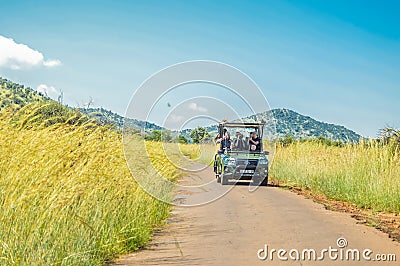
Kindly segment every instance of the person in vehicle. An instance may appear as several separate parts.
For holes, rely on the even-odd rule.
[[[261,142],[259,137],[258,136],[257,132],[252,132],[251,135],[250,140],[249,138],[250,151],[260,151],[261,149],[261,145],[260,141]]]
[[[245,150],[247,150],[248,152],[249,148],[249,139],[251,139],[247,136],[246,135],[245,142]]]
[[[240,132],[236,132],[235,137],[235,139],[233,141],[232,150],[241,151],[245,150],[246,144],[242,134]]]
[[[222,138],[218,132],[217,136],[215,138],[216,142],[222,144],[222,149],[227,148],[229,150],[231,150],[231,140],[230,135],[226,128],[224,128]]]

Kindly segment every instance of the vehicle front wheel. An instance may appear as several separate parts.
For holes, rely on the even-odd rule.
[[[226,176],[223,174],[221,178],[221,181],[222,185],[228,185],[229,184],[227,176]]]
[[[268,184],[268,176],[264,177],[266,178],[258,177],[256,177],[254,178],[252,183],[251,184],[255,186],[267,186]]]
[[[268,176],[266,176],[262,181],[260,185],[263,186],[268,186]]]

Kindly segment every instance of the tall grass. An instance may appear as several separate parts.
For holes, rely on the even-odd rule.
[[[218,149],[218,145],[216,145],[212,143],[205,143],[203,144],[179,144],[178,147],[180,151],[180,153],[187,157],[191,160],[198,163],[207,165],[211,165],[213,164],[214,156],[216,152]]]
[[[154,226],[161,225],[169,213],[171,206],[150,196],[138,186],[127,167],[123,152],[121,135],[112,130],[89,123],[70,125],[67,121],[49,126],[23,127],[16,125],[10,113],[3,113],[0,122],[0,265],[92,265],[101,264],[118,254],[136,250],[142,246],[150,239]],[[150,146],[153,163],[168,177],[174,179],[176,167],[168,161],[157,146]],[[135,176],[144,176],[148,174],[147,165],[138,165],[133,171]],[[163,193],[171,193],[166,188]]]
[[[346,145],[342,147],[329,146],[316,142],[296,142],[287,146],[279,145],[270,172],[273,179],[277,179],[291,185],[300,186],[318,193],[324,194],[330,198],[350,202],[363,208],[367,208],[377,211],[400,212],[400,154],[390,145],[384,145],[371,141],[353,145]]]

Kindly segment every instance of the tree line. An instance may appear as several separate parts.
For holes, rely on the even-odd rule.
[[[173,136],[172,132],[168,130],[153,130],[150,134],[145,137],[146,140],[152,141],[173,142],[181,143],[185,144],[189,143],[189,141],[185,136],[181,135],[177,136]],[[204,140],[211,137],[210,133],[204,128],[199,126],[190,132],[190,137],[194,144],[195,143],[199,143]]]

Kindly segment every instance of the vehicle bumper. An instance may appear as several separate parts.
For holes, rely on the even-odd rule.
[[[234,168],[227,168],[223,175],[227,176],[230,179],[250,180],[254,178],[263,178],[267,176],[268,176],[268,170],[269,169],[260,167],[256,168],[250,167],[252,168],[246,167],[238,166]]]

